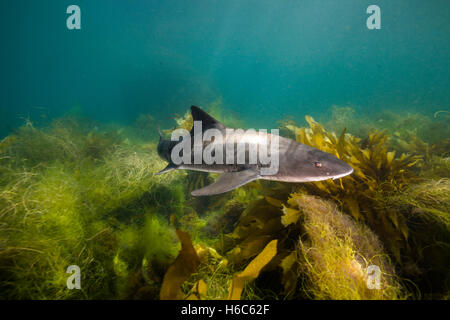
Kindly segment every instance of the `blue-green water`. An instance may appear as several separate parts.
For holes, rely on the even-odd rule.
[[[2,0],[0,4],[0,299],[333,299],[449,299],[450,214],[450,36],[450,1],[276,0],[192,0],[188,1],[100,0]],[[294,183],[257,180],[218,195],[193,196],[193,191],[214,183],[216,175],[177,169],[155,176],[168,163],[157,156],[158,124],[167,138],[174,127],[191,127],[190,105],[198,105],[228,126],[250,128],[279,128],[281,135],[333,155],[354,169],[348,176],[323,171],[328,164],[305,156],[288,160],[301,177],[340,177],[316,182]],[[66,9],[73,4],[81,9],[81,30],[68,30]],[[375,4],[381,9],[381,29],[368,30],[368,6]],[[79,266],[82,287],[72,291],[68,281],[67,267]],[[378,267],[382,290],[370,288],[371,270]],[[248,170],[231,174],[248,178]]]
[[[40,1],[10,0],[0,2],[0,29],[1,39],[0,62],[0,132],[3,137],[26,118],[44,121],[75,110],[103,122],[131,123],[142,113],[152,113],[162,126],[173,124],[170,120],[174,113],[183,114],[191,104],[206,106],[220,96],[225,110],[232,110],[250,126],[273,127],[279,119],[286,115],[303,118],[303,114],[321,115],[333,105],[349,105],[365,113],[371,113],[381,108],[421,111],[429,114],[449,108],[450,1],[364,1],[350,0],[330,1],[296,0],[269,1],[265,0],[125,1],[110,0],[82,1]],[[68,30],[66,26],[66,8],[73,3],[81,8],[81,30]],[[381,30],[370,30],[366,27],[367,7],[375,3],[381,8]]]

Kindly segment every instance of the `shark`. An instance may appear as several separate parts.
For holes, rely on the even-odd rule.
[[[161,174],[174,170],[181,169],[205,172],[220,173],[216,181],[209,185],[191,192],[191,196],[207,196],[221,194],[235,189],[255,180],[260,179],[283,182],[298,183],[318,181],[330,179],[338,179],[353,173],[353,167],[331,154],[284,137],[270,133],[265,133],[262,140],[261,134],[256,132],[244,133],[243,129],[235,130],[227,127],[197,106],[190,106],[194,124],[198,121],[202,124],[202,131],[213,129],[224,137],[223,139],[212,139],[208,141],[203,141],[203,147],[210,146],[222,148],[224,155],[232,150],[232,158],[236,160],[237,154],[236,149],[237,141],[245,144],[245,156],[244,161],[233,161],[224,163],[211,163],[190,161],[176,164],[172,158],[174,149],[182,139],[166,140],[158,127],[160,138],[157,148],[158,155],[168,162],[167,166],[156,175]],[[264,150],[270,150],[271,159],[277,159],[277,170],[269,175],[262,172],[269,166],[261,161],[250,161],[249,151],[254,150]],[[194,127],[188,134],[194,139]],[[189,146],[193,152],[194,143],[192,142]],[[276,140],[277,148],[271,148]]]

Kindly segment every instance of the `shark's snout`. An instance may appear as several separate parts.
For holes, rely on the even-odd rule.
[[[351,166],[346,163],[342,162],[344,164],[342,169],[342,173],[337,174],[333,176],[333,180],[341,178],[348,175],[352,174],[354,170],[353,169]]]
[[[350,174],[353,173],[353,168],[349,165],[341,160],[337,158],[332,155],[329,155],[324,161],[323,165],[326,176],[333,179],[333,180],[341,178]]]
[[[311,169],[308,170],[310,175],[310,181],[317,181],[329,179],[338,179],[353,173],[353,168],[349,165],[343,161],[331,154],[315,149],[310,152],[310,164],[312,161]]]

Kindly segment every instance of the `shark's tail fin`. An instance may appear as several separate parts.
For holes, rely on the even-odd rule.
[[[170,171],[174,170],[178,168],[178,166],[172,163],[169,163],[165,168],[158,172],[153,174],[154,175],[159,175],[167,172]]]

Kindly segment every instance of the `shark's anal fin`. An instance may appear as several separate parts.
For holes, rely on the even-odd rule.
[[[242,171],[234,172],[230,172],[224,173],[213,183],[207,186],[197,190],[191,192],[191,196],[203,196],[220,194],[226,192],[230,191],[243,185],[259,178],[259,174],[254,170],[248,169]]]
[[[169,163],[165,168],[158,172],[153,175],[159,175],[170,171],[178,168],[177,165],[173,164],[174,163]]]

